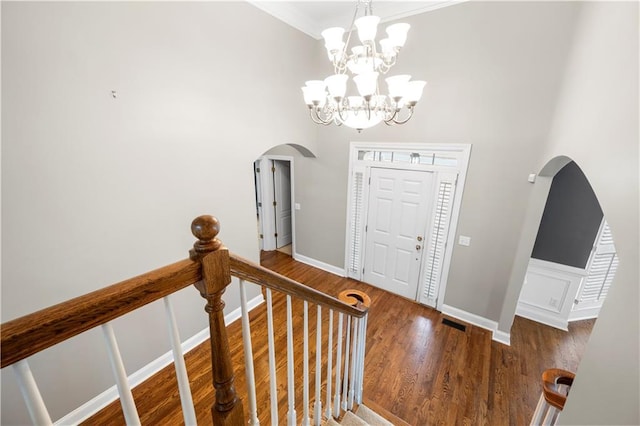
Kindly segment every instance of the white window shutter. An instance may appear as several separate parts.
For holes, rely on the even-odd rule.
[[[604,221],[603,228],[597,239],[595,249],[587,269],[587,276],[583,281],[581,290],[578,298],[578,302],[583,308],[585,304],[601,305],[605,298],[613,280],[618,266],[618,257],[616,253],[611,232],[608,223]]]
[[[426,255],[424,272],[423,277],[423,286],[419,302],[435,307],[439,289],[446,246],[450,225],[454,197],[457,178],[457,174],[453,173],[438,173],[436,182],[437,198],[434,209],[431,225],[427,232],[427,237],[425,243]]]
[[[359,279],[361,278],[361,262],[363,246],[363,224],[364,208],[363,204],[364,196],[364,187],[365,177],[364,169],[360,170],[354,170],[351,192],[352,196],[349,217],[349,230],[351,242],[348,255],[348,277]]]

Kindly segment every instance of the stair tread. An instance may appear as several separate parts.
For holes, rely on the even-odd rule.
[[[350,411],[347,411],[342,419],[341,423],[340,424],[344,426],[370,426],[367,422]]]
[[[356,415],[364,421],[369,425],[374,426],[395,426],[390,422],[371,409],[364,405],[360,405],[357,410]]]

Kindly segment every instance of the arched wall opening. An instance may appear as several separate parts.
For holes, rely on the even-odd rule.
[[[309,158],[316,158],[315,154],[309,149],[301,145],[292,143],[286,143],[273,146],[262,153],[253,163],[258,242],[260,252],[277,250],[292,256],[296,253],[295,215],[297,204],[295,200],[295,159],[300,157]]]
[[[539,248],[540,244],[536,245],[536,238],[540,238],[541,224],[549,196],[554,177],[573,161],[568,156],[557,156],[547,162],[538,175],[530,200],[511,272],[509,284],[503,305],[498,329],[508,342],[516,311],[522,316],[559,328],[566,330],[569,317],[578,318],[578,312],[572,312],[574,301],[577,297],[577,291],[581,288],[580,277],[574,277],[574,283],[567,287],[568,293],[576,293],[567,295],[557,308],[557,313],[552,312],[556,307],[548,307],[548,312],[537,307],[544,305],[531,302],[537,298],[545,298],[541,287],[535,287],[532,283],[525,285],[525,279],[529,270],[530,278],[536,278],[536,269],[533,265],[535,261],[537,266],[552,266],[571,265],[565,262],[550,263],[531,258],[535,247]],[[588,178],[579,170],[579,166],[573,163],[572,168],[578,169],[577,173],[582,175],[582,180],[576,183],[575,190],[590,191],[592,200],[595,195],[591,190]],[[522,293],[526,293],[530,300],[523,300],[526,296]],[[563,241],[553,239],[554,242],[559,244]],[[541,292],[538,294],[532,293],[532,289]],[[559,298],[552,300],[548,303],[557,302]],[[551,286],[552,291],[560,290]],[[548,271],[543,271],[545,278]],[[563,178],[567,172],[562,172]],[[545,216],[548,224],[549,217]],[[582,268],[587,269],[586,263]],[[579,187],[586,185],[586,189]],[[585,250],[592,250],[591,246]],[[550,285],[552,281],[545,281]],[[594,204],[600,204],[594,200]]]

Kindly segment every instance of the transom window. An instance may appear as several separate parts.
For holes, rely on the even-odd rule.
[[[454,156],[443,153],[435,152],[416,152],[399,150],[393,151],[358,150],[358,160],[363,161],[391,163],[417,164],[456,167],[458,166],[458,159]]]

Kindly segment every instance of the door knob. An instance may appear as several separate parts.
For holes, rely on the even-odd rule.
[[[419,250],[417,251],[421,250],[421,246],[420,245],[416,245],[416,250]]]
[[[422,236],[418,236],[417,239],[417,241],[422,241],[423,240]]]

